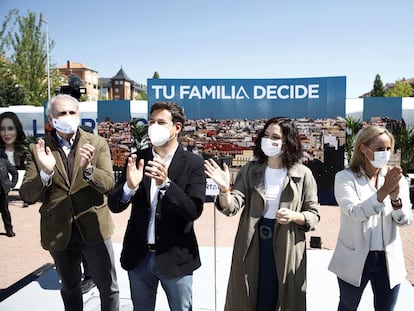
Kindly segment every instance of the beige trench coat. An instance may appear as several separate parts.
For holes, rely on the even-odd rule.
[[[309,168],[301,164],[297,164],[288,170],[280,200],[280,208],[284,207],[302,213],[306,219],[306,225],[302,226],[292,223],[285,225],[276,224],[273,241],[276,266],[279,280],[279,293],[277,310],[292,311],[306,310],[306,246],[305,231],[314,230],[320,218],[318,213],[319,207],[316,182]],[[260,164],[256,161],[252,161],[241,168],[231,192],[232,196],[232,204],[224,208],[216,200],[216,208],[226,215],[235,215],[240,209],[242,211],[234,245],[231,269],[227,291],[225,310],[232,311],[256,311],[256,306],[258,279],[259,249],[259,238],[257,229],[258,223],[264,211],[265,201],[264,175],[267,164]]]

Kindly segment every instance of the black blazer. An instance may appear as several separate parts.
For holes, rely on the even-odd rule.
[[[168,278],[173,278],[191,273],[201,266],[198,245],[194,231],[193,222],[201,215],[205,199],[206,181],[203,159],[199,156],[186,151],[179,145],[168,168],[168,175],[171,181],[171,185],[159,201],[156,209],[155,224],[156,254],[159,267],[164,276]],[[121,256],[121,266],[126,270],[132,270],[144,259],[147,253],[147,231],[150,214],[150,188],[151,182],[150,178],[144,175],[143,179],[137,191],[131,200],[132,204],[131,213],[125,234]],[[124,169],[113,190],[108,195],[108,203],[111,211],[117,213],[126,209],[130,202],[121,202],[123,187],[126,180]],[[152,147],[137,152],[137,162],[143,158],[145,165],[153,158]]]
[[[7,194],[13,188],[14,188],[17,183],[18,179],[18,173],[16,168],[5,158],[0,157],[0,185],[2,189],[0,193]],[[10,180],[9,173],[11,174],[12,180]]]

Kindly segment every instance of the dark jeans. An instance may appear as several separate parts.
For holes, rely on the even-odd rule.
[[[340,300],[338,308],[339,311],[347,311],[356,310],[359,304],[364,290],[368,282],[370,280],[374,298],[374,308],[378,311],[390,311],[394,310],[398,296],[400,285],[398,285],[391,289],[389,286],[389,279],[388,275],[385,255],[385,251],[370,251],[367,257],[364,267],[361,280],[361,286],[356,287],[338,278],[340,294]]]
[[[259,274],[258,287],[256,311],[275,311],[278,300],[278,283],[273,246],[273,236],[275,224],[275,219],[261,218],[259,225],[260,244],[259,265]]]
[[[61,293],[66,311],[79,311],[83,310],[83,302],[81,290],[81,259],[83,254],[88,262],[89,266],[89,271],[100,292],[101,306],[102,311],[119,311],[119,291],[117,281],[114,259],[114,254],[111,240],[109,239],[97,244],[91,245],[86,245],[82,239],[76,226],[74,224],[71,239],[67,248],[62,251],[52,251],[50,252],[54,260],[58,274],[62,283]]]

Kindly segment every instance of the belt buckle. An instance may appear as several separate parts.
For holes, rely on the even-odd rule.
[[[268,239],[272,238],[273,235],[272,228],[268,226],[264,225],[260,225],[259,228],[259,235],[261,239]]]

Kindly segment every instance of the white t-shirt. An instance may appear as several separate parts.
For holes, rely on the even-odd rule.
[[[5,150],[5,152],[8,158],[8,161],[14,166],[15,166],[14,155],[14,151],[9,151]]]
[[[287,172],[286,168],[276,169],[271,168],[267,167],[265,171],[265,195],[266,199],[265,206],[265,210],[263,216],[265,218],[272,219],[276,219],[276,213],[279,207],[279,204],[284,182]]]

